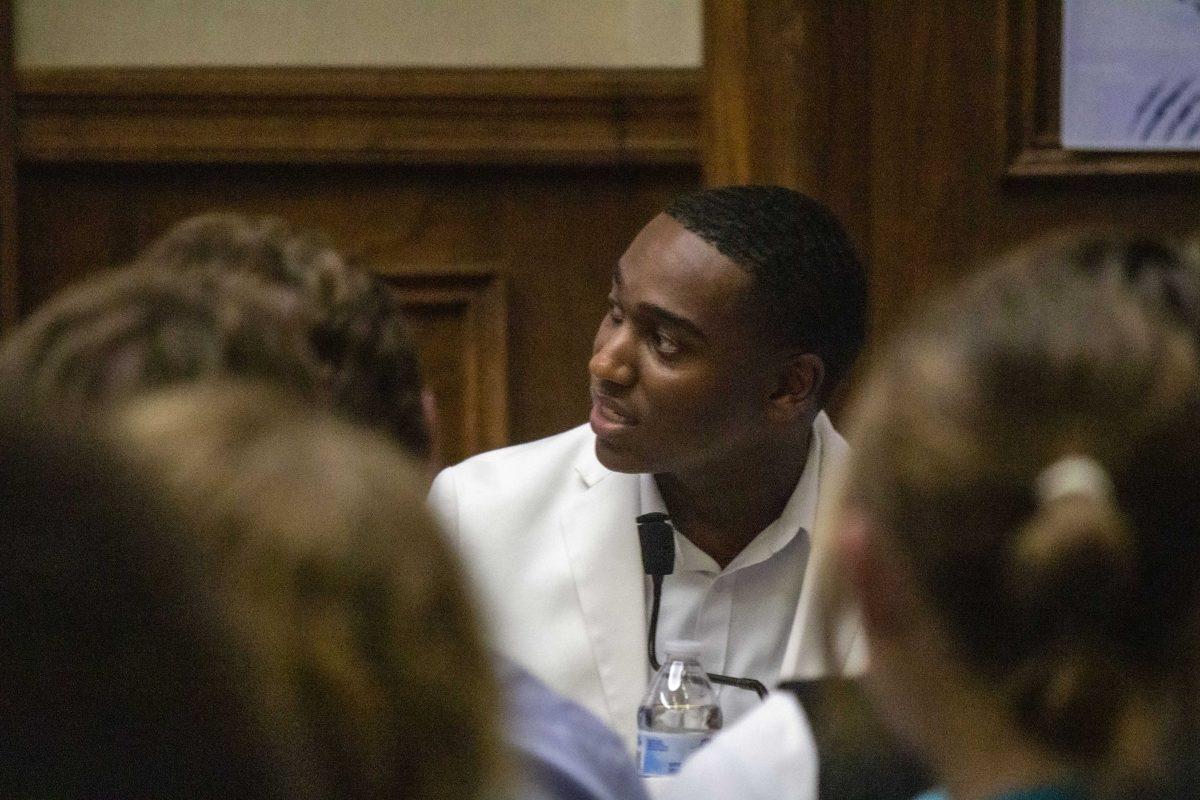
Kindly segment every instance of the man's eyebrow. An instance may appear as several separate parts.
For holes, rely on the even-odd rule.
[[[622,284],[621,266],[619,262],[613,267],[612,280],[613,285],[620,287]]]
[[[639,303],[635,310],[642,315],[652,318],[668,326],[680,329],[700,341],[706,341],[707,337],[696,324],[689,320],[657,305],[650,303]]]

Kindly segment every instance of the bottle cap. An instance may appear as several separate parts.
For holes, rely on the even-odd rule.
[[[685,659],[689,658],[694,659],[698,659],[702,651],[702,645],[699,641],[691,640],[671,640],[666,643],[666,653],[669,658],[673,657]]]

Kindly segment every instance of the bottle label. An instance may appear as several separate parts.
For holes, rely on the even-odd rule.
[[[640,776],[647,777],[673,775],[678,773],[685,760],[693,753],[710,740],[712,734],[705,732],[675,733],[655,731],[639,731],[638,740],[638,765]]]

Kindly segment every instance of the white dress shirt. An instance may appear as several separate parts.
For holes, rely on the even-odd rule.
[[[666,659],[666,643],[677,638],[701,642],[700,662],[706,671],[735,677],[756,679],[770,689],[780,682],[782,661],[798,603],[809,554],[810,534],[815,521],[822,441],[815,427],[804,470],[780,517],[765,528],[724,569],[683,535],[675,531],[675,571],[664,579],[655,648],[660,662]],[[762,703],[752,690],[717,685],[717,690],[726,728]],[[667,512],[653,475],[640,475],[641,513]],[[652,583],[646,578],[647,620],[651,606]]]

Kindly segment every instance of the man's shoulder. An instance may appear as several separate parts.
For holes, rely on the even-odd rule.
[[[477,478],[500,480],[508,478],[527,480],[530,471],[553,471],[572,466],[577,463],[587,464],[594,459],[594,436],[589,425],[585,424],[564,432],[531,442],[514,445],[476,455],[444,470],[442,474],[454,474],[458,480]]]
[[[456,517],[469,508],[476,512],[499,513],[514,504],[537,503],[539,508],[559,501],[574,488],[583,489],[604,469],[595,458],[594,435],[587,424],[553,436],[480,454],[442,471],[434,480],[429,497],[432,506],[447,519],[452,514]],[[521,514],[530,514],[530,509],[521,508]]]

